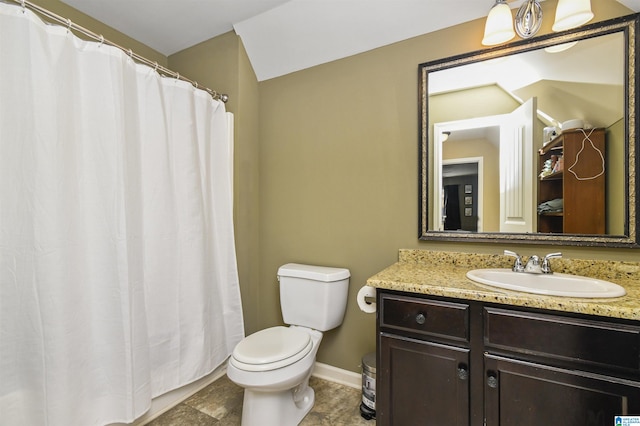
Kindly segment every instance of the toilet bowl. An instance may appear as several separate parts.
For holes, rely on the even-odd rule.
[[[237,357],[242,355],[235,350],[227,365],[227,374],[230,380],[245,389],[243,403],[242,426],[255,425],[276,426],[297,425],[313,407],[315,400],[314,390],[307,385],[315,363],[315,359],[322,336],[320,331],[293,326],[290,327],[274,327],[257,333],[269,333],[276,330],[280,334],[280,329],[296,331],[308,336],[309,343],[305,348],[283,359],[260,365],[239,362]]]
[[[339,326],[344,318],[350,273],[347,269],[295,264],[288,264],[279,268],[280,295],[283,317],[288,326],[278,326],[259,331],[247,337],[237,344],[227,364],[227,375],[231,381],[244,388],[242,426],[297,426],[314,405],[315,397],[313,390],[308,384],[315,362],[316,355],[324,332]]]

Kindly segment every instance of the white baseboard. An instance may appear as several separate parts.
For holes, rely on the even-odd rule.
[[[362,385],[362,375],[357,373],[335,367],[327,364],[316,362],[313,370],[312,375],[319,378],[337,383],[354,388],[361,389]]]

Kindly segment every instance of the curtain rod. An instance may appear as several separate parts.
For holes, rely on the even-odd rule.
[[[24,8],[28,8],[56,22],[65,26],[70,30],[74,30],[103,44],[109,45],[119,49],[136,61],[152,68],[157,72],[163,75],[171,77],[188,82],[193,85],[196,89],[200,89],[205,91],[211,95],[214,99],[219,100],[225,103],[228,101],[228,95],[219,93],[216,91],[200,85],[195,81],[193,81],[179,74],[160,65],[155,61],[150,60],[137,54],[130,49],[127,49],[115,43],[104,38],[101,34],[97,34],[90,30],[72,22],[70,19],[61,17],[53,12],[26,0],[11,0]]]

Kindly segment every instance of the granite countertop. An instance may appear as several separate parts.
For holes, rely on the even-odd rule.
[[[551,259],[553,271],[607,280],[620,285],[628,292],[625,296],[607,299],[591,299],[547,296],[506,290],[487,286],[473,282],[464,275],[468,270],[482,268],[511,268],[514,258],[502,255],[476,254],[402,249],[399,254],[399,261],[368,279],[367,285],[377,288],[430,295],[560,311],[627,319],[640,320],[640,262],[628,262],[572,259]]]

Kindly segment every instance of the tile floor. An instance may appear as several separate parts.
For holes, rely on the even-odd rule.
[[[146,425],[151,426],[240,426],[243,395],[243,389],[231,382],[225,375],[213,383]],[[375,420],[365,420],[360,414],[361,390],[317,378],[311,376],[310,385],[315,389],[316,401],[313,409],[303,420],[299,426],[375,426]]]

